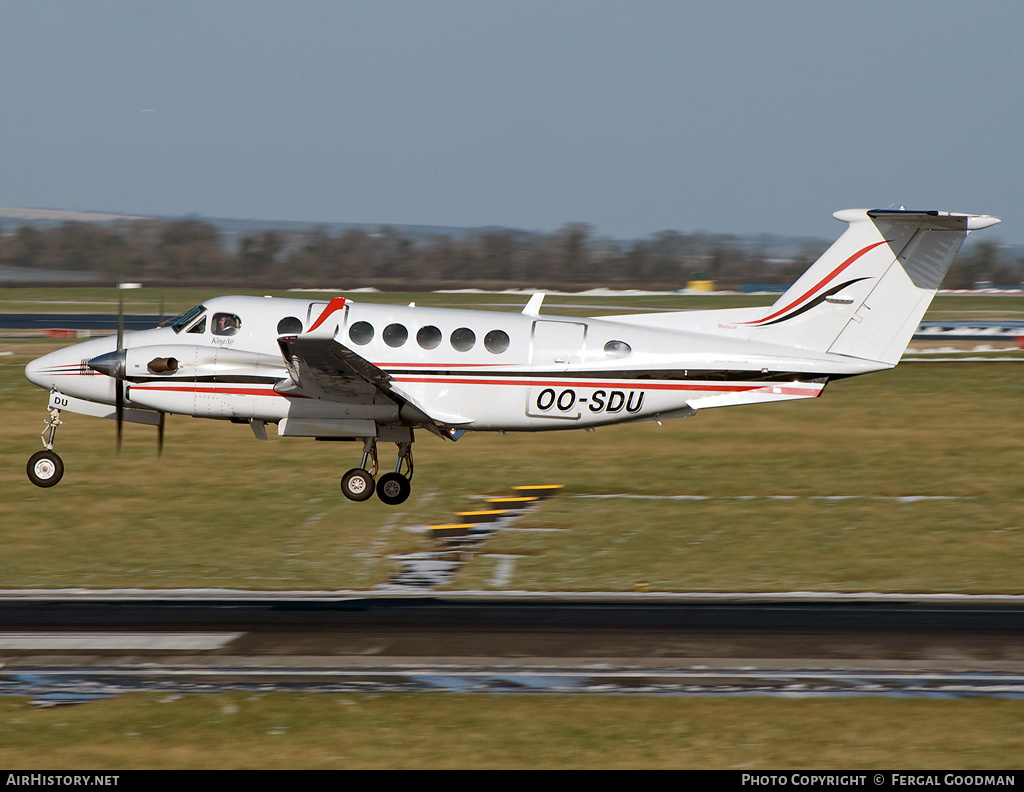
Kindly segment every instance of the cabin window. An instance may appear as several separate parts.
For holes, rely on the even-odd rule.
[[[374,328],[369,322],[361,321],[353,324],[349,329],[349,337],[356,345],[365,345],[371,342],[374,336]]]
[[[206,316],[203,316],[200,321],[196,322],[192,327],[188,329],[187,333],[192,334],[201,334],[205,333],[206,328],[207,320]]]
[[[499,354],[504,352],[508,349],[510,342],[508,334],[501,330],[492,330],[486,334],[484,341],[485,348],[490,352],[494,354]]]
[[[171,325],[175,332],[179,333],[200,314],[206,310],[205,305],[197,305],[184,314],[175,319]]]
[[[614,358],[624,358],[631,354],[631,346],[625,342],[617,340],[608,341],[604,346],[604,350],[607,355]]]
[[[278,335],[295,335],[301,333],[303,329],[302,322],[296,317],[289,316],[281,319],[277,326],[277,331]]]
[[[438,347],[442,339],[442,333],[436,326],[423,326],[417,333],[416,338],[417,342],[421,348],[430,350]]]
[[[470,328],[459,328],[452,332],[450,339],[452,347],[458,351],[469,351],[475,344],[476,338],[475,334]]]
[[[403,346],[406,342],[408,338],[408,331],[406,327],[398,323],[394,323],[387,326],[382,333],[382,337],[385,343],[389,346],[395,348]]]
[[[225,313],[217,313],[213,314],[212,331],[214,335],[223,336],[232,336],[238,333],[240,326],[240,318],[236,315]]]

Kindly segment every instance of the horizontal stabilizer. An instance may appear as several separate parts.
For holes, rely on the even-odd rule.
[[[877,220],[896,220],[900,222],[913,222],[919,229],[932,230],[960,230],[964,231],[979,230],[993,226],[1001,222],[1000,218],[989,215],[976,215],[934,211],[915,211],[903,209],[876,209],[867,211],[868,216]],[[833,215],[839,219],[845,219],[839,216],[844,212],[838,212]]]
[[[718,394],[687,400],[688,406],[695,410],[711,408],[810,398],[819,397],[825,386],[825,382],[795,382],[773,384],[740,392]]]

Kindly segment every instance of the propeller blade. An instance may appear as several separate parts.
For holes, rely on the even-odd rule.
[[[90,368],[114,379],[115,416],[117,425],[117,447],[120,451],[123,431],[125,374],[126,368],[126,352],[123,348],[116,351],[105,353],[87,361],[86,365]]]
[[[124,321],[123,294],[122,284],[119,283],[118,288],[119,303],[118,310],[117,344],[116,349],[119,351],[123,349]]]
[[[115,395],[117,450],[120,451],[122,442],[124,406],[124,386],[123,381],[119,380],[116,382]]]
[[[158,430],[158,458],[162,456],[164,441],[164,437],[166,413],[161,412],[159,417]]]
[[[118,284],[118,320],[115,356],[120,364],[120,370],[114,375],[117,379],[115,395],[117,450],[120,451],[122,445],[124,408],[124,389],[125,363],[126,355],[123,342],[124,332],[124,316],[123,291],[126,286],[122,279]]]

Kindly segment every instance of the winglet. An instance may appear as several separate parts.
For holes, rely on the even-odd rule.
[[[305,334],[306,337],[323,338],[333,338],[337,333],[339,326],[336,322],[326,322],[335,313],[344,309],[346,304],[346,299],[342,297],[333,297],[315,321],[308,329]]]
[[[534,293],[522,311],[522,315],[533,316],[538,316],[540,312],[542,302],[543,302],[545,295],[544,293]]]

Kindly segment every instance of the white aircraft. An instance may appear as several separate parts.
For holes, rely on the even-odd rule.
[[[249,424],[257,438],[266,439],[266,424],[275,424],[279,436],[362,441],[362,461],[341,478],[341,490],[351,500],[364,501],[376,493],[387,504],[406,501],[413,473],[412,445],[416,428],[456,441],[464,431],[544,431],[690,416],[706,408],[819,397],[828,381],[891,368],[898,362],[968,232],[1001,222],[993,216],[887,209],[838,211],[834,216],[849,227],[772,307],[579,318],[540,314],[543,295],[535,294],[520,313],[364,304],[338,296],[328,301],[224,296],[194,307],[167,326],[85,342],[50,353],[28,364],[26,378],[51,392],[42,449],[28,460],[28,477],[39,487],[54,486],[63,475],[63,464],[52,447],[62,411],[116,419],[119,437],[122,420],[159,426],[161,440],[166,412]],[[377,442],[397,444],[396,469],[378,477]]]

